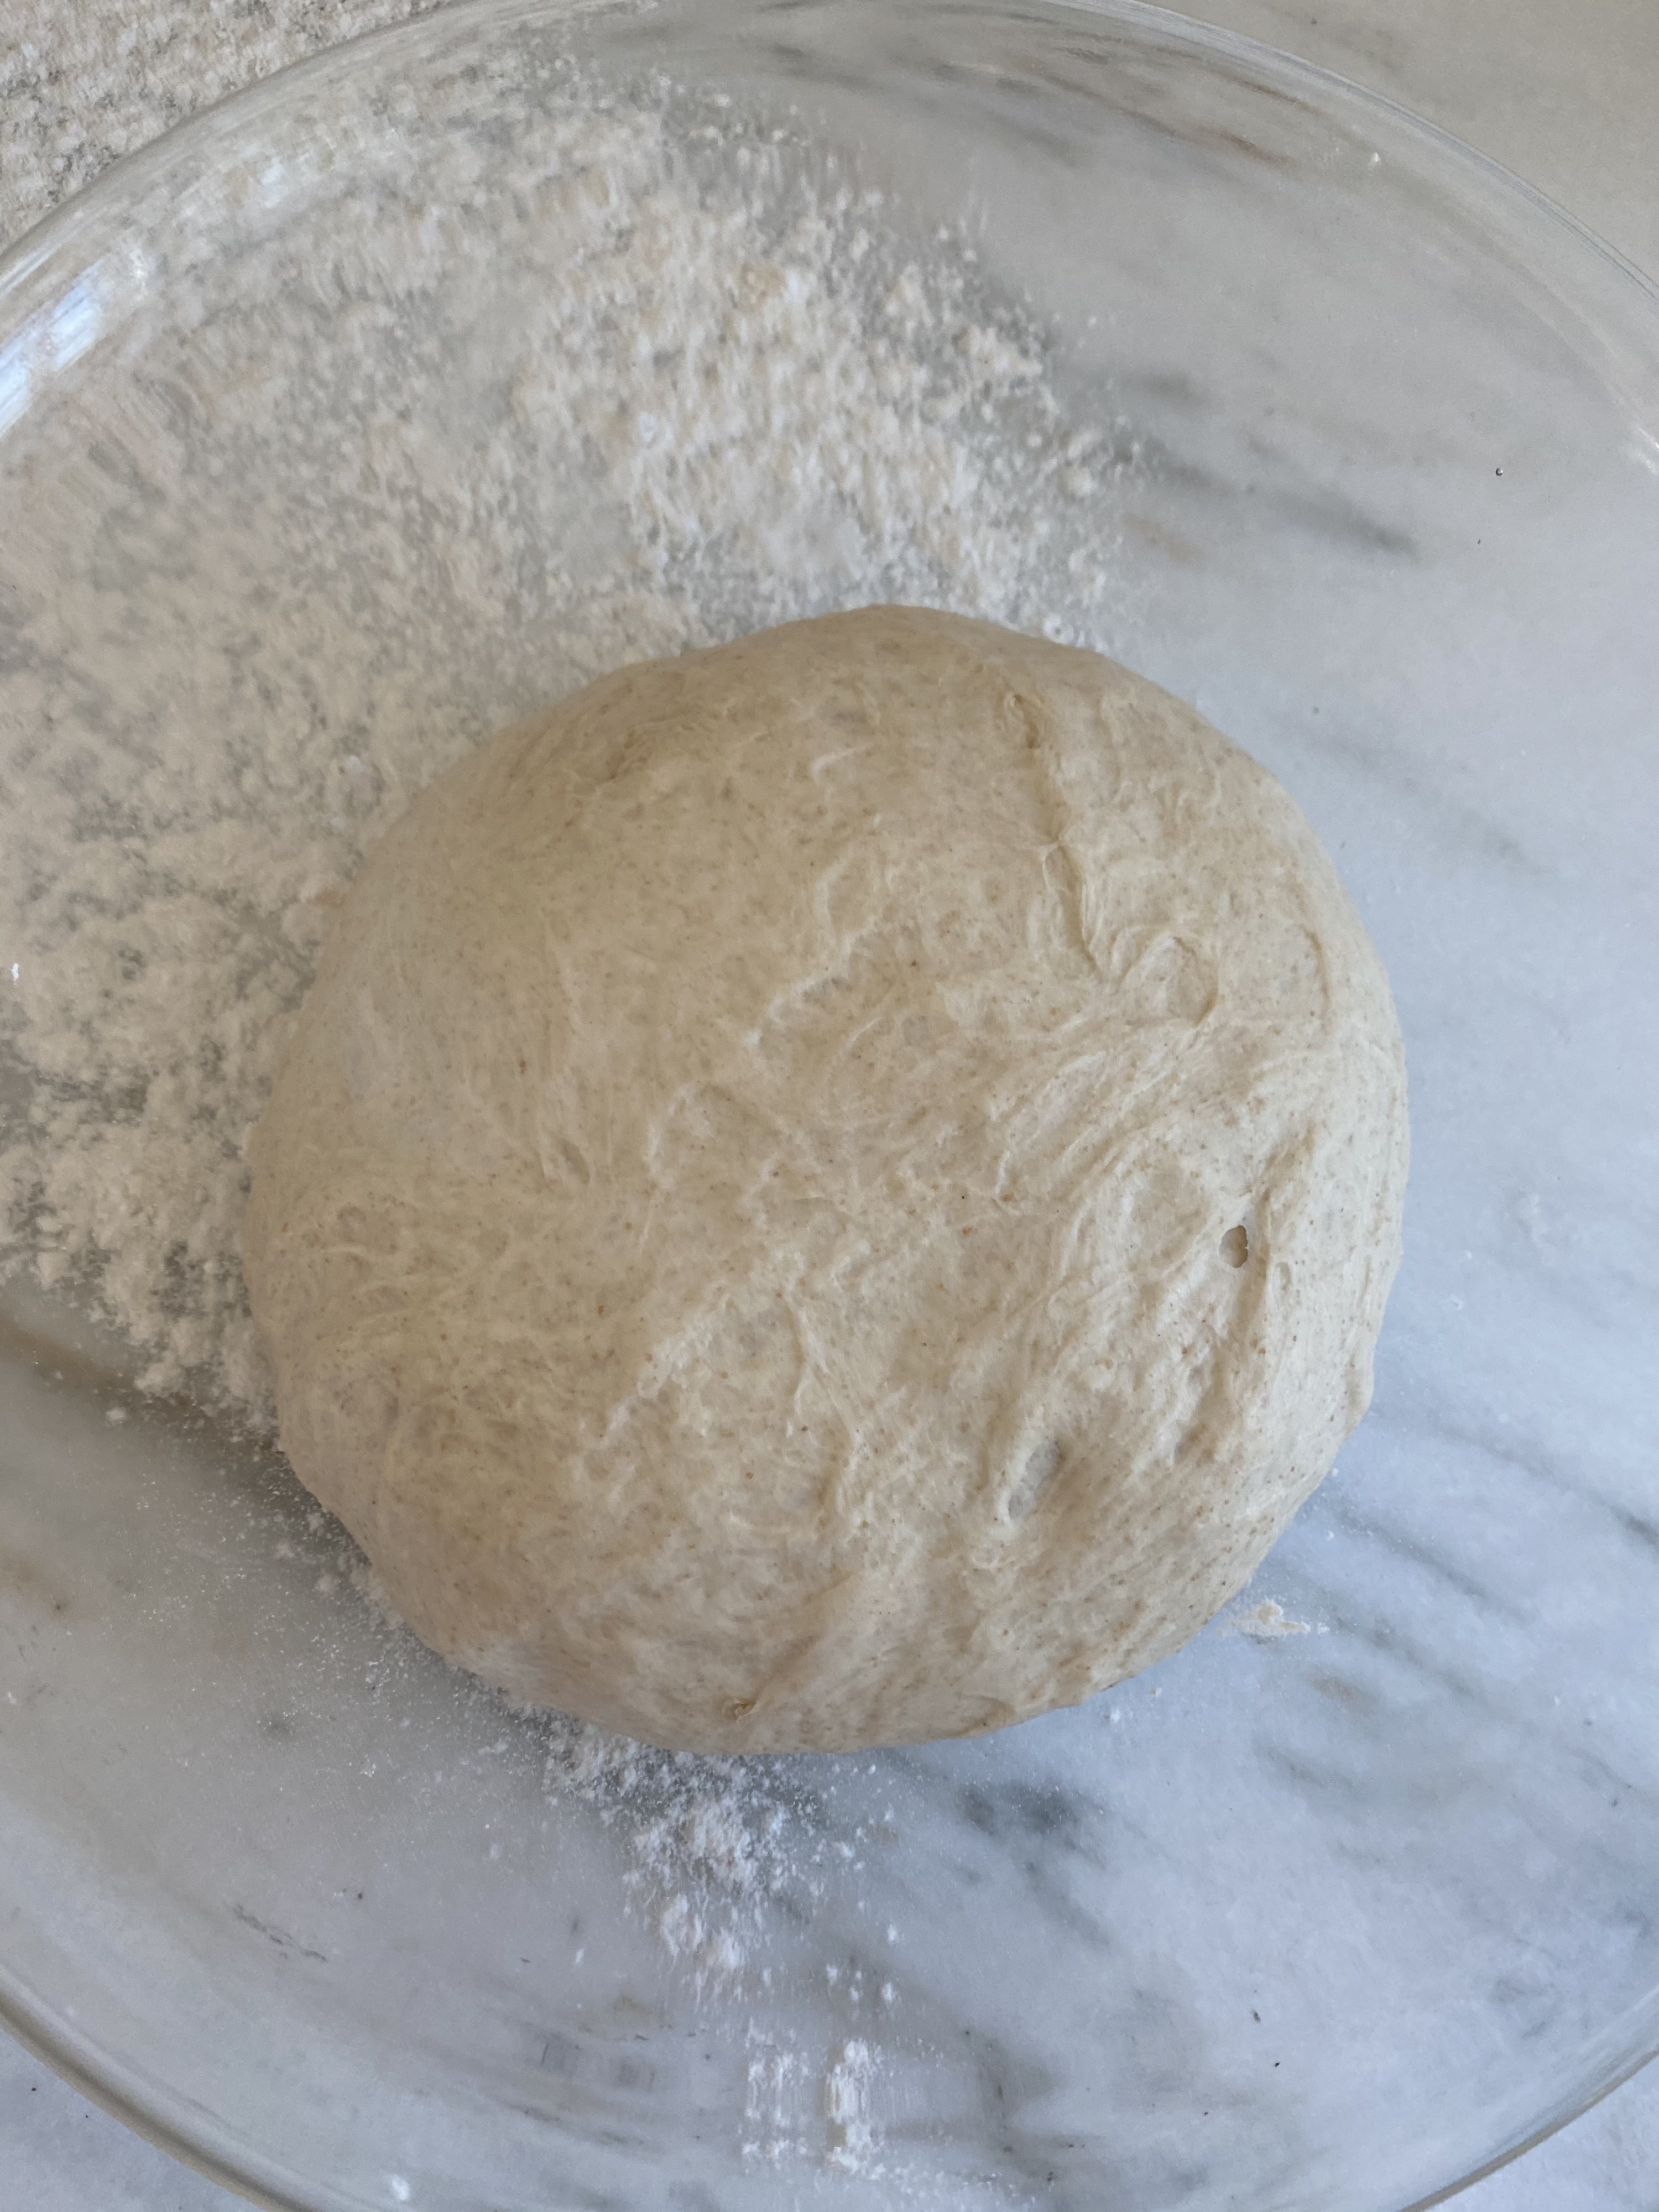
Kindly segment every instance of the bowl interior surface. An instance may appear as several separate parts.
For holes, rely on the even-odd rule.
[[[0,1346],[0,2008],[21,2033],[150,2130],[268,2201],[313,2208],[919,2206],[1401,2212],[1568,2118],[1659,2045],[1658,1148],[1653,825],[1659,817],[1659,308],[1611,256],[1523,191],[1407,116],[1287,59],[1133,6],[760,4],[579,9],[465,5],[288,72],[118,169],[22,243],[0,275],[0,886],[7,932],[0,1178],[14,1237]],[[924,599],[1097,644],[1190,700],[1281,776],[1325,837],[1391,971],[1412,1064],[1414,1176],[1372,1412],[1239,1606],[1176,1659],[1091,1705],[984,1740],[860,1757],[678,1761],[501,1705],[415,1645],[247,1417],[258,1388],[235,1267],[240,1151],[338,884],[408,795],[479,736],[611,665],[793,616],[884,598]]]

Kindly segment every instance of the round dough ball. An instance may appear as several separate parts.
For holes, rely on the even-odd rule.
[[[482,747],[422,794],[365,864],[337,920],[253,1146],[246,1280],[275,1372],[283,1442],[301,1480],[361,1541],[398,1609],[428,1644],[505,1691],[670,1747],[727,1752],[869,1747],[988,1729],[1079,1699],[1174,1650],[1242,1585],[1365,1408],[1382,1305],[1398,1261],[1407,1138],[1403,1051],[1386,976],[1316,836],[1276,781],[1184,705],[1104,659],[957,617],[890,606],[803,623],[615,674]]]

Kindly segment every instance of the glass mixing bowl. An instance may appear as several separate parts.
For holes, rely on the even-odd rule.
[[[6,1288],[0,1468],[0,2013],[40,2053],[144,2130],[265,2203],[313,2208],[1043,2207],[1399,2212],[1505,2158],[1619,2081],[1659,2044],[1659,1613],[1654,829],[1659,819],[1659,309],[1632,271],[1523,189],[1407,115],[1281,56],[1139,7],[830,1],[592,9],[489,0],[329,54],[207,114],[108,176],[21,242],[0,275],[0,696],[9,878],[6,1174],[67,1273],[14,1272]],[[188,1184],[235,1194],[230,1113],[304,981],[314,907],[404,792],[460,745],[604,665],[816,607],[926,596],[1091,640],[1195,702],[1288,783],[1330,845],[1391,969],[1412,1060],[1415,1153],[1407,1238],[1368,1419],[1239,1606],[1180,1656],[1092,1705],[983,1740],[859,1758],[672,1762],[502,1705],[444,1668],[380,1614],[346,1545],[190,1365],[237,1354],[233,1214],[187,1214]],[[96,1317],[98,1297],[149,1331],[142,1352]]]

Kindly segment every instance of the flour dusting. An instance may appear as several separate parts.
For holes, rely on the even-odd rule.
[[[867,2041],[854,2037],[845,2042],[825,2078],[825,2109],[831,2132],[830,2166],[847,2172],[878,2174],[881,2169],[872,2162],[877,2136],[871,2112],[870,2094],[878,2062]]]
[[[27,420],[8,442],[0,831],[0,1266],[99,1314],[131,1341],[140,1390],[190,1395],[264,1431],[270,1394],[240,1278],[246,1148],[342,887],[413,793],[490,730],[616,665],[842,605],[904,599],[1093,641],[1113,589],[1115,478],[1132,464],[1107,432],[1070,425],[1051,389],[1048,337],[984,281],[964,240],[907,238],[896,210],[728,105],[663,94],[663,112],[573,85],[566,100],[485,86],[474,129],[411,117],[364,179],[303,180],[312,199],[234,261],[178,248],[164,323],[137,322],[118,374],[90,377],[38,433]],[[674,1940],[706,1946],[691,1911]]]
[[[1243,1635],[1257,1641],[1276,1641],[1292,1636],[1310,1634],[1311,1624],[1288,1617],[1277,1601],[1267,1599],[1252,1607],[1225,1618],[1216,1631],[1220,1635]]]
[[[538,1714],[549,1741],[543,1786],[550,1802],[576,1801],[597,1810],[603,1823],[615,1830],[625,1854],[628,1881],[638,1910],[674,1961],[692,1976],[699,1992],[737,1986],[763,1932],[765,1908],[788,1887],[811,1890],[811,1847],[792,1815],[781,1762],[663,1752],[561,1714]]]

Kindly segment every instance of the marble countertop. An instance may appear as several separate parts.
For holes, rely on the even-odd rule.
[[[1659,272],[1659,198],[1651,188],[1651,106],[1659,79],[1659,9],[1642,0],[1207,0],[1187,11],[1289,49],[1382,91],[1470,141],[1550,194],[1642,268]],[[338,38],[422,11],[421,0],[9,0],[0,71],[0,244],[8,241],[107,162],[210,100]],[[209,2212],[236,2200],[128,2132],[0,2036],[0,2204],[34,2212]],[[1464,2196],[1471,2212],[1659,2212],[1659,2069],[1650,2069],[1564,2132]]]

